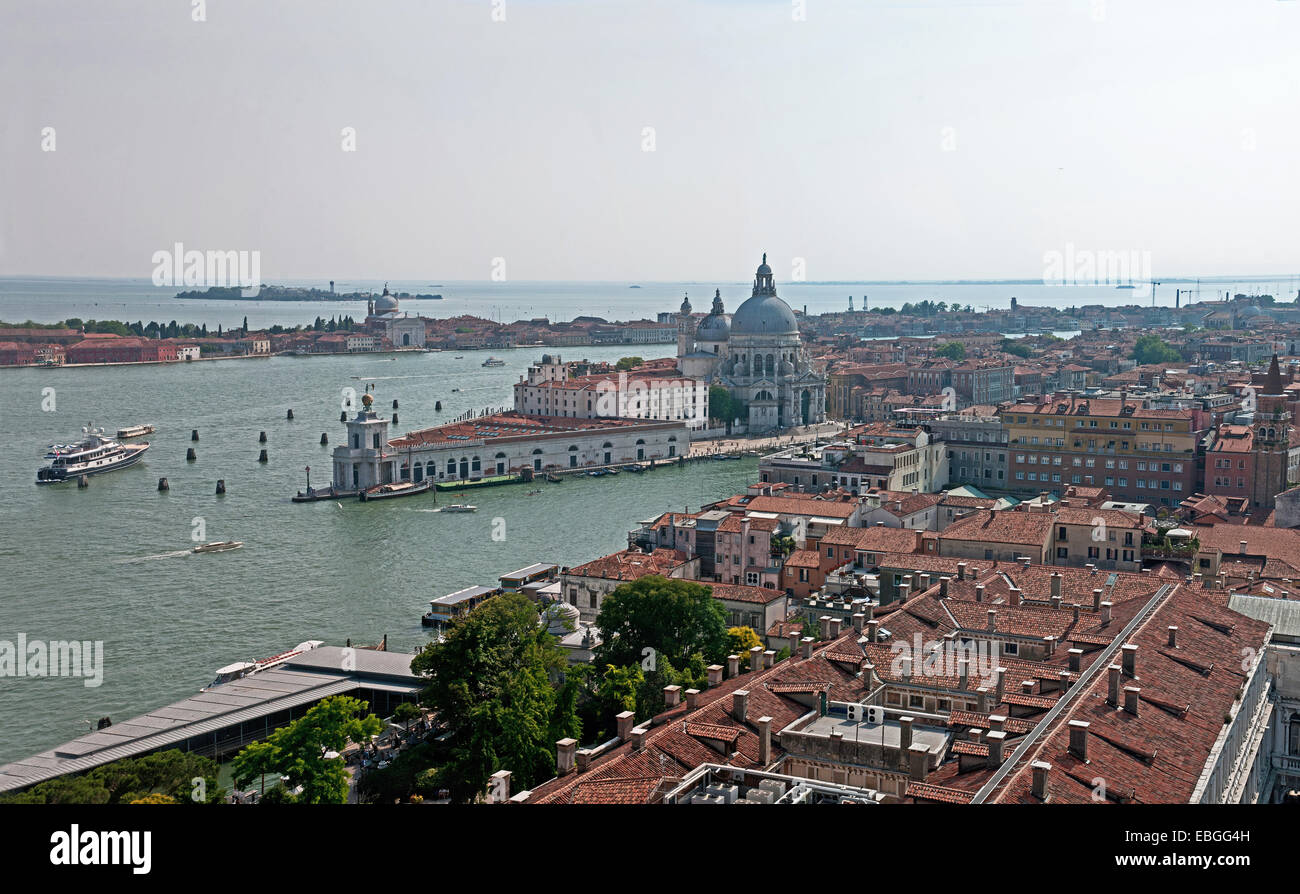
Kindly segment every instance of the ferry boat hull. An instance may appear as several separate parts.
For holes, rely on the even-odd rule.
[[[364,502],[410,496],[427,492],[433,487],[434,479],[426,479],[421,483],[395,487],[395,485],[409,484],[405,482],[399,482],[392,484],[383,484],[360,492],[359,499]]]

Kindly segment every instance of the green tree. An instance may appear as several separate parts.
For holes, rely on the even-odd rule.
[[[1033,353],[1031,345],[1025,344],[1023,340],[1004,338],[1000,345],[1000,351],[1024,358],[1029,358]]]
[[[94,768],[83,775],[59,777],[37,785],[23,792],[0,796],[0,803],[63,804],[173,803],[192,802],[197,798],[204,803],[218,803],[225,799],[217,780],[218,766],[214,760],[173,749],[136,758],[126,758]]]
[[[730,653],[740,656],[742,666],[748,669],[750,650],[755,646],[763,646],[762,640],[753,628],[746,626],[737,626],[728,629],[727,634]]]
[[[619,359],[616,364],[616,369],[620,371],[626,371],[640,366],[644,363],[643,358],[636,356],[630,356]]]
[[[410,724],[421,716],[421,712],[418,706],[411,702],[401,702],[394,710],[393,719],[397,722],[402,724],[409,732]]]
[[[697,582],[651,575],[619,586],[603,600],[596,622],[605,639],[595,652],[598,663],[620,666],[653,664],[665,657],[675,666],[685,666],[696,651],[713,663],[725,656],[727,645],[724,608],[712,597],[710,588]]]
[[[960,361],[964,359],[966,355],[966,349],[963,343],[957,342],[949,342],[937,347],[934,352],[936,356],[943,357],[956,361]]]
[[[1165,342],[1156,334],[1150,334],[1138,337],[1131,357],[1140,365],[1180,362],[1182,358],[1180,353]]]
[[[347,696],[334,696],[323,700],[298,719],[272,733],[268,738],[245,747],[233,760],[234,780],[242,787],[261,777],[274,774],[287,778],[287,789],[303,788],[298,796],[285,795],[283,799],[306,804],[345,803],[348,789],[348,776],[341,759],[323,757],[329,751],[340,751],[350,742],[363,742],[382,731],[382,722],[373,714],[365,714],[369,703]]]
[[[447,728],[446,753],[432,780],[449,791],[454,802],[472,802],[483,794],[494,771],[509,769],[522,789],[551,777],[555,765],[554,742],[561,737],[578,734],[572,684],[566,679],[567,657],[556,641],[539,623],[538,612],[526,596],[515,593],[489,598],[450,628],[443,640],[425,647],[412,662],[412,670],[430,680],[420,699]]]

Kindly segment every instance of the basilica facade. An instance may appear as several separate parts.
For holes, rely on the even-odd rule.
[[[726,315],[719,289],[715,294],[711,312],[701,319],[693,316],[689,299],[684,300],[678,316],[678,365],[682,375],[723,387],[746,409],[740,420],[753,433],[805,425],[826,421],[826,376],[814,369],[800,336],[794,311],[777,295],[772,273],[764,254],[762,264],[757,268],[751,296],[731,315]]]

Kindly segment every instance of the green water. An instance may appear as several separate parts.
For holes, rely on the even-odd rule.
[[[484,369],[482,352],[401,355],[392,361],[372,355],[244,360],[138,367],[0,370],[6,404],[0,427],[0,640],[103,640],[104,682],[96,689],[70,678],[0,678],[0,764],[38,752],[88,731],[83,721],[107,715],[119,721],[195,693],[222,664],[274,654],[307,639],[374,644],[387,632],[392,649],[410,650],[427,640],[419,619],[432,598],[538,561],[573,565],[624,547],[627,534],[641,519],[737,493],[756,477],[756,459],[593,479],[473,490],[474,514],[436,514],[433,494],[367,504],[354,501],[291,504],[288,497],[305,486],[304,465],[313,466],[312,485],[327,484],[331,448],[344,437],[339,418],[342,389],[376,381],[377,406],[387,415],[398,398],[399,432],[438,423],[471,409],[508,406],[511,386],[540,350],[498,351],[508,366]],[[159,426],[141,465],[92,478],[84,491],[72,484],[38,487],[33,482],[47,444],[71,442],[91,419],[108,430],[143,422]],[[203,519],[207,540],[241,540],[242,550],[204,555],[188,554],[195,519]],[[580,348],[564,356],[617,360],[633,348]],[[493,539],[494,520],[504,520],[504,540]],[[646,357],[671,346],[640,347],[634,350]],[[213,495],[219,477],[228,485],[224,498]],[[156,492],[159,477],[169,478],[170,493]],[[190,446],[197,448],[197,462],[184,461]],[[318,445],[322,431],[330,434],[329,447]],[[256,461],[264,445],[271,462]]]

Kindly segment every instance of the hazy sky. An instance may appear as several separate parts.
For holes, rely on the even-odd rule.
[[[781,282],[802,257],[808,280],[1038,276],[1053,249],[1149,252],[1155,275],[1295,273],[1300,185],[1300,3],[1281,0],[806,0],[804,22],[791,0],[568,2],[545,0],[207,0],[205,22],[192,21],[192,0],[32,0],[0,4],[0,274],[149,276],[159,249],[258,250],[264,278],[490,279],[493,258],[504,258],[509,279],[745,280],[765,250]],[[54,127],[55,152],[41,151],[45,127]],[[347,127],[355,128],[355,153],[341,148]]]

